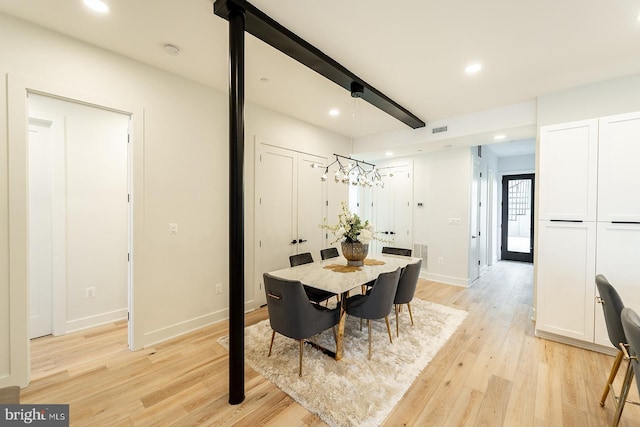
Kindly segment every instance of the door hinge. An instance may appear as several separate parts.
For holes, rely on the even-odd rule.
[[[478,260],[478,264],[480,267],[481,262],[480,264],[480,260]]]
[[[130,259],[130,253],[128,253],[127,256],[127,260],[129,263]]]
[[[329,200],[325,201],[325,206],[329,207],[328,206],[328,201]]]
[[[127,202],[130,203],[130,194],[128,194],[127,197]]]
[[[259,247],[261,248],[262,247],[262,243],[260,239],[259,241]]]
[[[129,322],[130,318],[130,314],[128,311],[127,315],[127,319]]]

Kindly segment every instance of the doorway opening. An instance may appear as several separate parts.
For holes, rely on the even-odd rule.
[[[130,310],[131,280],[131,191],[130,114],[99,106],[28,92],[29,131],[27,156],[28,168],[28,257],[27,262],[29,274],[29,339],[47,335],[60,335],[128,319]],[[130,328],[127,342],[132,349]]]
[[[501,260],[507,260],[520,261],[533,263],[533,238],[534,224],[533,220],[534,202],[534,174],[520,174],[518,175],[504,175],[502,183],[502,225]]]

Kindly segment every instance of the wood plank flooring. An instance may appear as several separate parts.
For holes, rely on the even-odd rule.
[[[384,426],[609,426],[613,416],[613,405],[610,399],[603,409],[598,402],[614,357],[534,337],[531,319],[532,289],[532,265],[523,263],[501,262],[492,267],[469,289],[420,280],[416,297],[469,311],[467,319],[419,376],[387,419]],[[138,352],[127,351],[127,324],[123,322],[61,337],[44,337],[32,341],[32,383],[20,393],[23,403],[69,403],[71,426],[324,426],[323,422],[247,366],[245,372],[246,399],[241,405],[228,405],[228,354],[215,340],[227,333],[227,323],[223,322]],[[640,407],[627,404],[620,426],[640,426]],[[268,317],[264,308],[246,315],[246,324],[252,324]],[[634,382],[631,398],[639,400]],[[345,396],[345,405],[351,399],[367,396]],[[618,377],[618,390],[623,371]]]

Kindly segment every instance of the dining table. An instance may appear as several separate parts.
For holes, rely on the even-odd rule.
[[[336,336],[336,352],[324,351],[334,356],[336,360],[341,360],[343,353],[343,345],[346,316],[346,302],[350,291],[356,289],[360,290],[361,286],[375,281],[380,274],[394,271],[399,268],[403,268],[410,264],[419,262],[420,258],[386,254],[377,254],[364,259],[364,265],[358,267],[348,266],[346,259],[339,257],[291,267],[269,272],[269,274],[278,278],[294,281],[299,281],[304,285],[330,292],[340,296],[339,306],[340,314]]]

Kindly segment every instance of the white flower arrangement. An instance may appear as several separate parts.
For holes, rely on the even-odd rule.
[[[366,219],[363,223],[358,215],[349,211],[345,202],[341,202],[342,211],[338,216],[338,223],[335,225],[328,225],[326,219],[320,227],[331,231],[336,238],[331,244],[334,244],[342,239],[346,242],[350,243],[357,242],[368,244],[372,239],[385,241],[376,237],[373,225]]]

